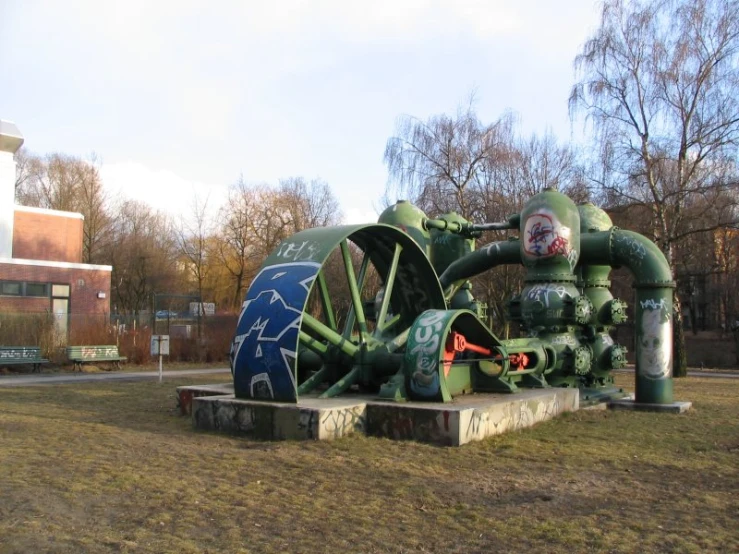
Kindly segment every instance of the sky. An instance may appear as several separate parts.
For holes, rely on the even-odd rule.
[[[26,139],[26,148],[37,154],[57,152],[87,157],[94,153],[101,162],[104,184],[109,193],[144,201],[174,215],[191,213],[196,198],[213,209],[224,201],[228,187],[242,176],[247,182],[276,184],[280,178],[300,176],[325,180],[336,195],[347,223],[375,221],[388,178],[382,154],[399,116],[410,115],[423,120],[442,113],[454,114],[474,90],[477,115],[486,124],[508,111],[515,113],[524,134],[551,132],[565,142],[573,132],[566,101],[575,78],[572,61],[599,21],[596,0],[449,0],[373,0],[174,1],[164,0],[0,0],[0,118],[15,122]]]

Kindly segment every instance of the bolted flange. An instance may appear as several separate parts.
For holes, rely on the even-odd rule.
[[[609,313],[611,322],[614,324],[621,324],[626,322],[628,318],[627,313],[627,304],[625,301],[618,299],[613,299],[610,303],[610,311]]]

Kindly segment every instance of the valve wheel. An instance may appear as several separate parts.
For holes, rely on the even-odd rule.
[[[368,386],[380,384],[376,381],[397,371],[392,358],[403,351],[409,329],[418,315],[428,309],[445,309],[444,296],[433,267],[423,251],[406,233],[389,225],[372,224],[308,229],[284,240],[267,258],[247,291],[231,349],[231,365],[236,396],[242,398],[258,398],[292,402],[325,383],[331,385],[321,396],[335,396],[356,383]]]

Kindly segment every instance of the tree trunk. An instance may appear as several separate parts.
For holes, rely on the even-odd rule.
[[[682,310],[680,299],[676,288],[673,293],[673,377],[687,377],[687,353],[685,343],[685,339],[683,323]]]

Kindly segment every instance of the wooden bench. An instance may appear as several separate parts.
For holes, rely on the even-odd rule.
[[[114,345],[97,345],[93,346],[70,346],[66,348],[67,357],[74,365],[74,370],[82,371],[82,366],[85,363],[98,362],[108,362],[113,363],[116,368],[120,370],[120,362],[124,362],[128,359],[119,355],[118,347]]]
[[[7,365],[15,365],[24,364],[33,365],[33,372],[40,372],[40,364],[49,363],[49,360],[41,357],[41,350],[39,347],[17,346],[4,346],[0,348],[0,366]]]

